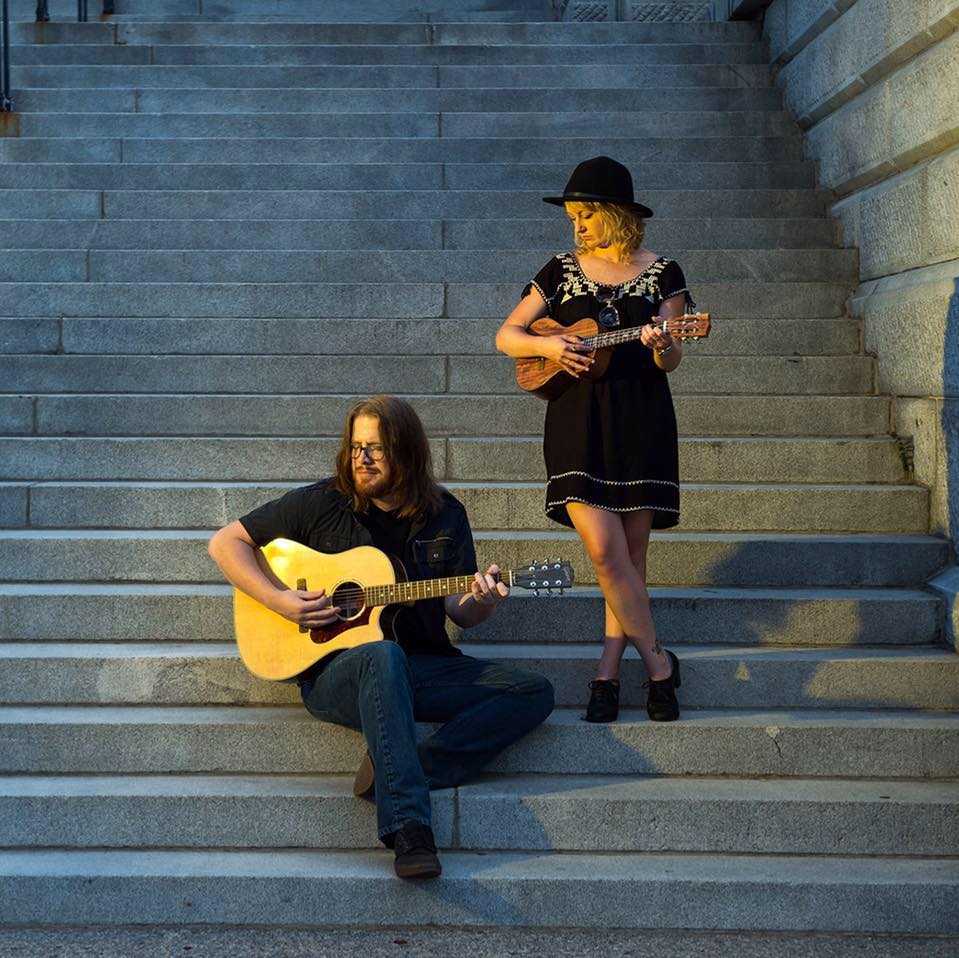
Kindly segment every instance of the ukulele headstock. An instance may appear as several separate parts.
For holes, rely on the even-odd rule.
[[[664,324],[663,328],[675,338],[696,340],[708,337],[711,327],[710,312],[701,312],[668,319]]]
[[[512,587],[518,587],[532,591],[538,596],[542,593],[549,595],[555,594],[563,595],[563,590],[572,586],[574,579],[574,572],[570,562],[558,558],[554,560],[544,559],[543,561],[509,571],[509,580]]]

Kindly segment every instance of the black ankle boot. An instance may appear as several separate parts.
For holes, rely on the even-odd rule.
[[[615,721],[618,717],[619,703],[619,682],[614,680],[597,679],[589,683],[591,694],[586,713],[584,717],[586,721],[598,723],[607,723]]]
[[[665,654],[669,657],[672,665],[672,673],[668,678],[661,680],[650,680],[645,684],[648,688],[647,711],[649,718],[654,721],[673,721],[679,718],[680,712],[675,692],[681,685],[680,666],[678,658],[670,651],[666,650]]]

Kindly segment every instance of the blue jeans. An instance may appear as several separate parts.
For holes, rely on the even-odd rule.
[[[467,656],[408,655],[393,641],[376,641],[339,653],[314,676],[299,684],[304,704],[314,717],[362,731],[374,763],[378,834],[381,839],[399,830],[408,820],[431,824],[429,790],[453,787],[473,776],[499,752],[543,721],[554,708],[553,688],[544,677]],[[418,744],[415,721],[446,723]]]

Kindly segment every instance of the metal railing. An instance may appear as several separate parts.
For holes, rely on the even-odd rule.
[[[49,22],[50,18],[48,4],[48,0],[37,0],[36,17],[36,22]],[[78,9],[77,22],[88,22],[89,18],[88,7],[88,0],[78,0],[77,5]],[[111,15],[115,13],[114,0],[103,0],[102,11],[103,15]]]
[[[2,13],[0,13],[0,30],[2,30],[2,37],[0,37],[0,112],[13,112],[12,92],[10,78],[10,53],[8,0],[2,0]]]

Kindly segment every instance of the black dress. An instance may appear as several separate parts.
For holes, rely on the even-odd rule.
[[[544,433],[544,453],[547,471],[546,515],[565,526],[572,525],[565,505],[573,500],[616,512],[653,509],[653,528],[668,528],[679,523],[678,439],[675,415],[666,373],[654,364],[653,351],[636,341],[615,346],[606,374],[597,381],[577,380],[558,398],[548,403]],[[596,319],[610,296],[620,318],[619,329],[647,324],[659,312],[660,303],[676,294],[685,294],[688,308],[693,306],[682,271],[676,262],[660,257],[633,278],[611,287],[586,278],[572,252],[554,256],[525,288],[523,294],[535,289],[546,303],[549,317],[567,327],[586,317]]]

